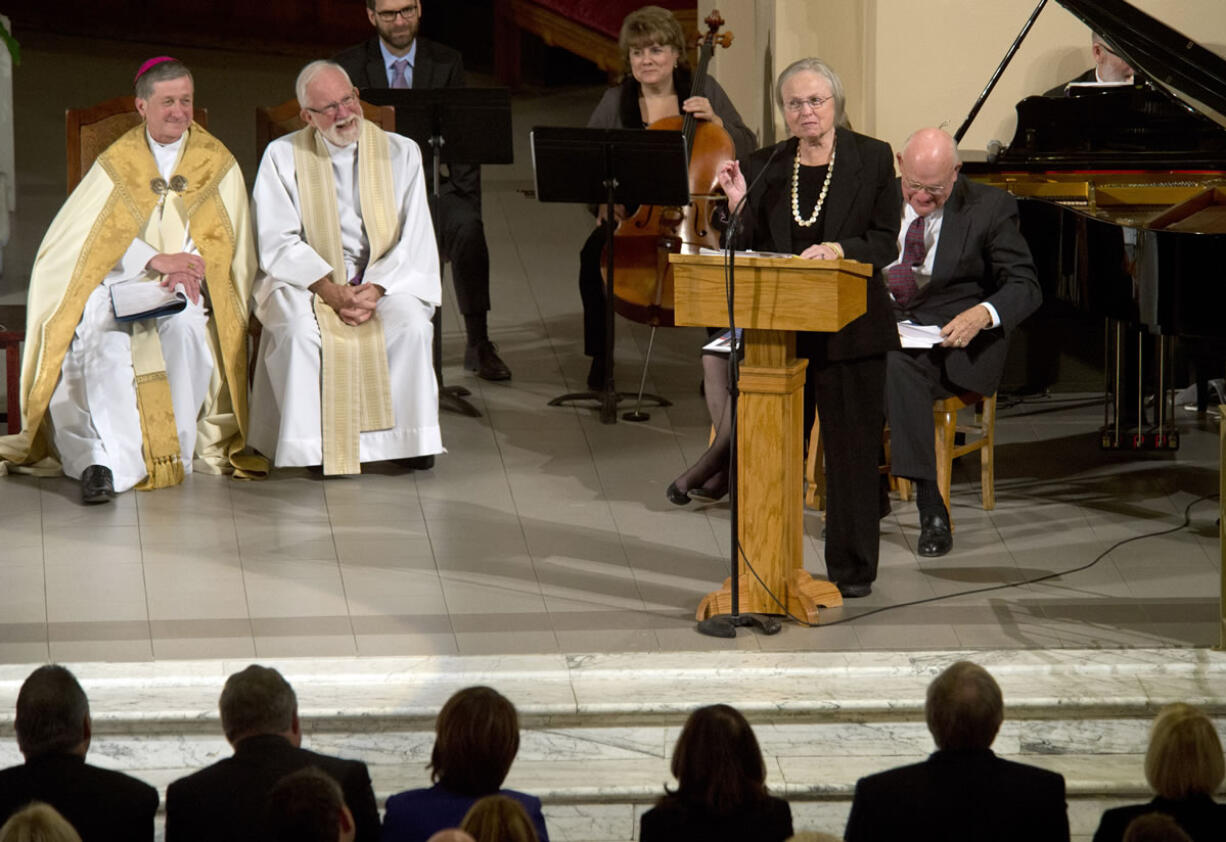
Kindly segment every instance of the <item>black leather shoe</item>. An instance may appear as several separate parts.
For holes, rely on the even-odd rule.
[[[920,516],[921,531],[917,548],[918,555],[927,558],[944,556],[952,549],[952,536],[949,519],[945,511]]]
[[[669,501],[675,505],[682,506],[686,505],[690,502],[690,498],[687,493],[680,491],[675,482],[669,484],[666,490],[666,495]]]
[[[87,504],[93,504],[109,502],[115,496],[112,471],[107,467],[100,465],[91,465],[84,470],[80,479],[82,503]]]
[[[870,595],[872,590],[870,583],[853,583],[849,584],[835,583],[841,595],[846,599],[862,598]]]
[[[478,377],[486,380],[495,381],[507,380],[511,378],[510,370],[496,352],[496,347],[493,342],[487,339],[476,344],[467,346],[465,356],[465,369],[476,372]]]
[[[429,454],[404,459],[403,464],[407,467],[414,470],[429,470],[433,468],[435,463],[435,455]]]

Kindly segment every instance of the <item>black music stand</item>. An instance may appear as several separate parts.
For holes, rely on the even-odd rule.
[[[442,163],[472,165],[513,163],[513,151],[509,91],[504,88],[458,88],[412,89],[369,88],[361,91],[362,99],[376,105],[390,105],[395,108],[396,132],[418,142],[423,154],[423,166],[429,167],[431,172],[430,195],[432,218],[437,218],[440,190],[440,167]],[[439,389],[440,407],[478,418],[482,413],[464,399],[472,392],[463,386],[445,386],[442,368],[441,307],[434,314],[433,362]],[[443,252],[439,226],[435,230],[440,259],[441,277]]]
[[[657,131],[537,127],[530,132],[537,199],[541,201],[605,205],[606,259],[606,306],[605,369],[601,390],[568,393],[548,401],[550,406],[564,406],[577,401],[592,400],[598,404],[601,423],[616,423],[618,400],[636,397],[635,393],[620,393],[615,390],[613,370],[614,340],[614,205],[648,204],[682,206],[689,204],[688,163],[684,138],[680,131]],[[644,394],[640,397],[657,406],[668,406],[672,403],[656,395]]]

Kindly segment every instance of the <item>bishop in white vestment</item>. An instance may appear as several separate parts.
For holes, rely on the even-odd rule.
[[[244,454],[247,303],[255,265],[245,185],[232,154],[193,120],[193,79],[184,64],[161,56],[146,63],[136,77],[136,106],[145,121],[104,150],[55,218],[42,243],[32,271],[22,381],[23,430],[17,435],[0,438],[0,474],[10,469],[37,474],[62,473],[80,479],[83,502],[98,503],[135,486],[145,490],[177,484],[193,469],[258,477],[265,469],[264,461]],[[120,283],[144,293],[161,288],[179,291],[187,302],[181,312],[129,321],[116,320],[111,293]]]
[[[356,90],[341,67],[330,62],[311,62],[299,75],[297,91],[306,128],[272,142],[267,148],[255,182],[253,200],[260,268],[253,290],[256,315],[263,326],[252,393],[250,443],[278,466],[322,465],[325,474],[358,473],[362,462],[430,456],[443,451],[438,419],[438,389],[432,366],[432,315],[441,298],[439,261],[426,197],[421,155],[416,143],[363,120]]]

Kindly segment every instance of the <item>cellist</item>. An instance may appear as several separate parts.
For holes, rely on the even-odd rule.
[[[590,128],[644,128],[661,119],[686,114],[721,125],[732,137],[738,157],[746,157],[756,146],[756,137],[743,121],[722,87],[707,75],[702,96],[690,96],[691,80],[683,32],[673,13],[659,6],[645,6],[627,15],[620,30],[619,45],[626,74],[621,84],[606,91],[587,123]],[[605,236],[602,227],[605,210],[602,205],[598,212],[597,225],[581,249],[579,282],[584,314],[584,351],[592,360],[587,380],[588,387],[595,390],[603,386],[606,294],[601,268]],[[626,209],[620,205],[614,208],[619,220],[625,216]]]

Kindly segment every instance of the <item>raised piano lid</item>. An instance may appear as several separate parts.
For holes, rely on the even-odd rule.
[[[1017,104],[1018,120],[1014,138],[988,169],[1040,171],[1111,169],[1156,171],[1226,171],[1226,60],[1123,0],[1057,0],[1091,29],[1105,35],[1148,84],[1106,89],[1081,90],[1069,98],[1028,97]],[[968,172],[983,171],[970,153]]]
[[[1103,34],[1118,48],[1118,52],[1143,76],[1159,84],[1177,97],[1193,105],[1222,126],[1226,126],[1226,60],[1181,33],[1133,6],[1124,0],[1057,0],[1071,13],[1080,19],[1092,30]]]

